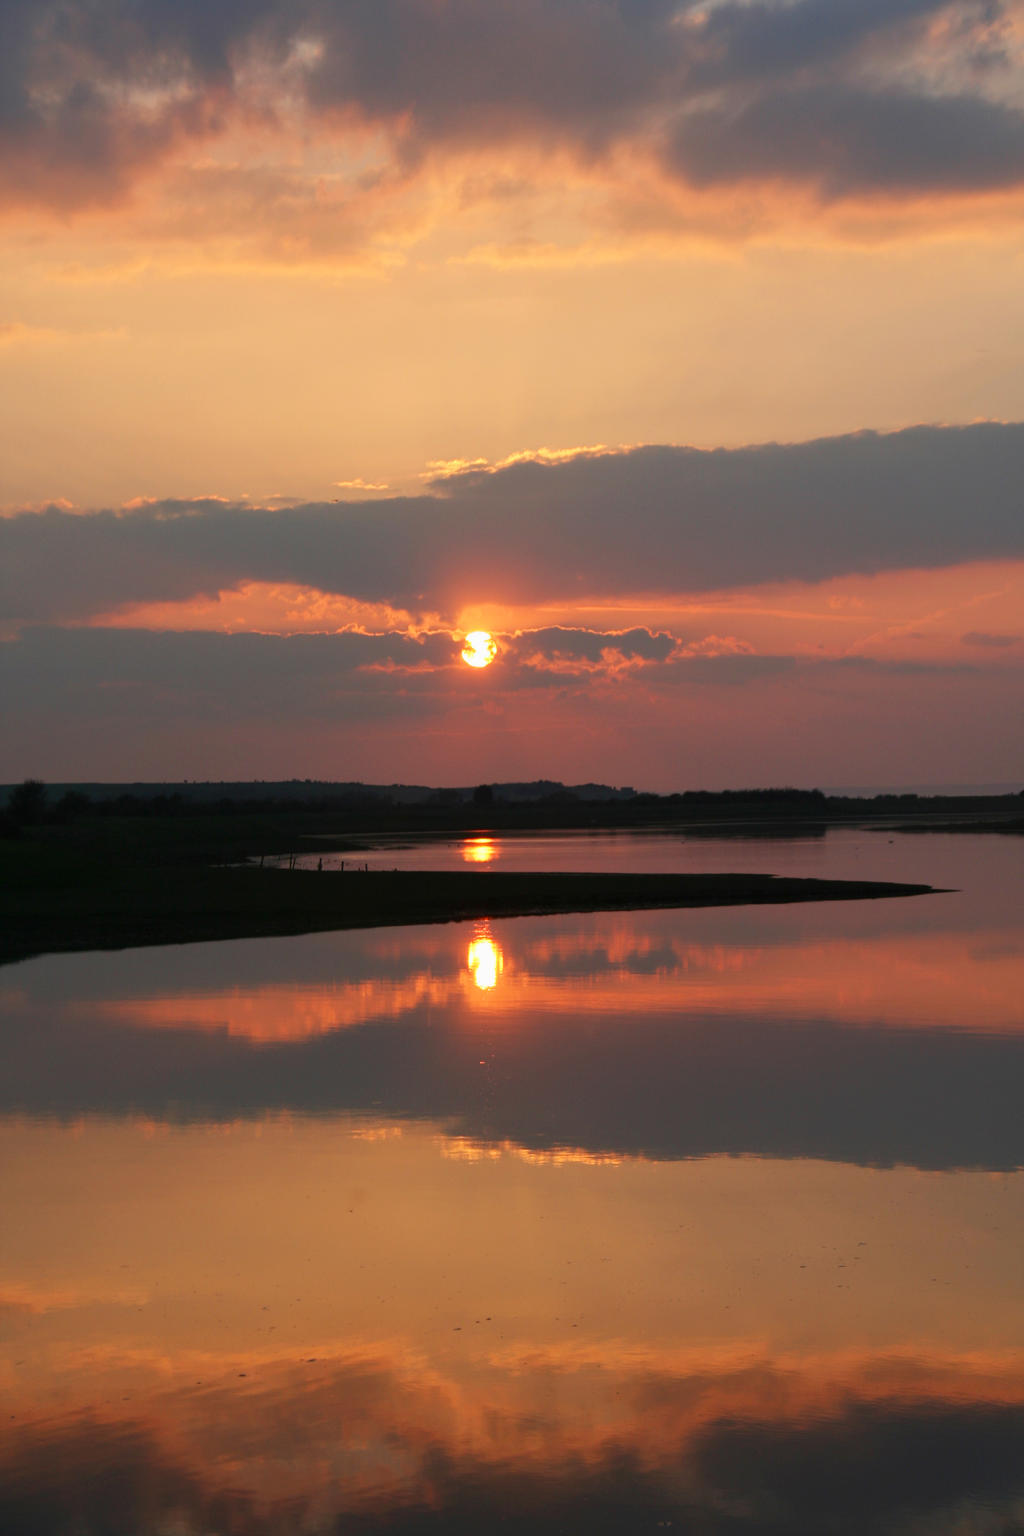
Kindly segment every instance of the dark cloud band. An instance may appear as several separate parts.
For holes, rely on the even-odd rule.
[[[552,463],[524,462],[491,473],[478,471],[435,483],[431,494],[413,498],[279,508],[168,501],[128,511],[78,515],[55,509],[0,519],[0,617],[7,622],[66,622],[142,602],[188,600],[252,582],[295,583],[362,600],[389,602],[406,611],[455,615],[466,603],[576,602],[599,596],[688,593],[787,580],[816,581],[851,573],[948,566],[974,560],[1024,557],[1024,425],[982,424],[963,428],[918,428],[887,435],[865,433],[795,445],[773,444],[733,451],[654,447]]]
[[[64,209],[119,200],[143,173],[186,145],[218,138],[238,123],[294,124],[297,115],[312,137],[369,125],[391,138],[391,171],[404,177],[434,153],[519,142],[570,153],[592,165],[623,145],[658,155],[669,172],[694,185],[768,177],[814,184],[832,195],[899,190],[970,192],[1019,184],[1024,178],[1022,116],[985,82],[995,69],[1014,69],[1004,34],[1006,0],[802,0],[696,6],[685,0],[452,0],[440,6],[413,0],[223,0],[3,0],[0,10],[0,201]],[[953,62],[937,53],[928,28],[937,21],[955,42]],[[887,95],[878,80],[902,82]],[[676,124],[663,144],[664,123]]]

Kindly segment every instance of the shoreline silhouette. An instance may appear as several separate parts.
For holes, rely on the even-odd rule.
[[[783,878],[760,874],[672,874],[390,870],[368,867],[363,856],[381,834],[411,838],[560,831],[570,834],[601,830],[694,836],[823,837],[830,826],[857,824],[879,830],[983,830],[1020,831],[1020,796],[925,801],[909,795],[853,804],[812,791],[780,790],[701,792],[663,797],[620,792],[609,801],[582,799],[561,787],[528,801],[503,801],[499,785],[454,802],[441,790],[427,803],[369,802],[324,803],[322,785],[296,785],[292,801],[273,796],[278,786],[246,786],[246,798],[214,797],[215,785],[183,786],[184,795],[123,793],[102,800],[28,781],[8,797],[0,846],[0,964],[45,953],[288,935],[318,931],[574,912],[877,898],[930,893],[934,888],[917,884]],[[345,854],[345,870],[296,867],[297,848],[314,858]],[[201,803],[185,797],[198,787]]]
[[[592,874],[350,869],[344,872],[291,869],[229,868],[108,870],[87,881],[0,896],[0,964],[48,953],[150,946],[242,938],[284,936],[317,931],[450,922],[476,919],[579,912],[885,898],[936,893],[927,885],[864,881],[800,879],[753,874]]]

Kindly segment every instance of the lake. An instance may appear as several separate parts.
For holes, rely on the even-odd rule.
[[[45,957],[0,969],[0,1531],[88,1536],[276,1536],[280,1533],[696,1532],[703,1536],[876,1533],[1006,1536],[1024,1531],[1024,849],[1018,837],[842,831],[775,839],[602,834],[382,845],[352,858],[392,867],[728,870],[930,882],[945,893],[897,900],[529,918]]]

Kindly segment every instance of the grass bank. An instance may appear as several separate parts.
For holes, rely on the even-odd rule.
[[[4,850],[7,877],[0,892],[0,964],[44,953],[297,934],[325,930],[576,912],[895,897],[928,893],[930,886],[782,878],[760,875],[506,873],[486,871],[318,871],[198,866],[190,863],[99,862],[89,857],[63,857],[25,842]]]

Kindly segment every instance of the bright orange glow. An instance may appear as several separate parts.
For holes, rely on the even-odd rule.
[[[497,850],[492,840],[485,837],[467,839],[461,848],[462,857],[465,862],[477,864],[486,864],[492,862],[497,856]]]
[[[503,957],[500,949],[489,936],[481,936],[470,942],[467,952],[467,965],[476,987],[484,991],[493,990],[503,969]]]
[[[470,632],[466,635],[461,655],[463,660],[470,666],[476,668],[483,668],[489,665],[497,656],[497,646],[491,634],[486,631],[479,630]]]
[[[426,969],[404,981],[375,980],[304,987],[269,983],[255,988],[185,992],[175,996],[149,998],[105,1004],[94,1011],[100,1016],[112,1017],[137,1027],[226,1031],[230,1035],[261,1042],[306,1040],[344,1028],[400,1016],[422,1005],[445,1008],[458,988],[454,978],[435,977]],[[86,1005],[82,1010],[87,1017],[93,1011]]]
[[[743,653],[746,648],[767,655],[798,655],[825,658],[863,656],[895,660],[968,661],[984,652],[963,638],[973,632],[1017,634],[1024,603],[1024,560],[966,562],[936,570],[916,569],[842,576],[811,583],[782,582],[679,595],[665,602],[649,595],[625,594],[603,603],[488,605],[487,620],[509,635],[561,624],[610,632],[644,625],[680,636],[696,631],[697,638],[681,641],[683,658]],[[984,651],[988,666],[1019,666],[1019,644]],[[456,619],[461,628],[483,620],[483,608],[468,608]],[[166,627],[180,627],[177,619]]]
[[[613,1009],[619,1016],[673,1012],[681,1019],[724,1007],[736,1016],[822,1016],[850,1026],[947,1028],[1016,1034],[1021,1032],[1019,956],[999,929],[981,966],[973,934],[895,935],[869,940],[810,940],[788,947],[702,944],[622,918],[595,937],[566,934],[507,946],[508,958],[482,923],[464,952],[462,940],[423,942],[420,970],[398,981],[366,979],[349,983],[266,983],[251,987],[181,989],[177,994],[74,1004],[74,1017],[113,1020],[138,1028],[203,1029],[263,1042],[307,1039],[377,1020],[400,1018],[421,1007],[448,1008],[471,979],[475,989],[491,993],[502,978],[501,1006],[520,1032],[562,1009],[560,1028],[568,1034],[576,1021]],[[563,976],[568,962],[583,972],[590,956],[594,961],[586,988],[568,994]],[[661,957],[655,972],[638,974],[654,954]]]

